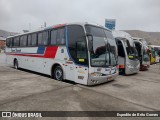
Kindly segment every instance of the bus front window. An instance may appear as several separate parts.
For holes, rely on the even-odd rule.
[[[90,50],[90,56],[91,62],[91,66],[102,67],[103,67],[111,65],[116,65],[117,63],[117,57],[116,50],[117,52],[116,43],[114,44],[115,41],[113,37],[109,37],[108,38],[109,31],[106,30],[102,28],[89,25],[86,25],[86,32],[92,35],[93,37],[92,46],[92,50]],[[107,33],[108,31],[108,34],[105,33]],[[110,34],[112,35],[111,32]],[[111,42],[112,41],[114,42]]]
[[[93,37],[93,49],[94,50],[90,51],[91,65],[94,66],[98,66],[96,67],[103,66],[109,65],[109,54],[107,50],[106,44],[103,37]]]
[[[126,50],[128,55],[128,58],[133,60],[134,59],[138,59],[139,58],[138,53],[136,49],[136,48],[131,46],[128,40],[125,40],[124,44],[125,43]]]
[[[113,66],[117,65],[118,61],[118,57],[117,46],[116,42],[112,34],[106,30],[105,29],[105,33],[107,37],[108,42],[110,46],[110,53],[111,65]]]

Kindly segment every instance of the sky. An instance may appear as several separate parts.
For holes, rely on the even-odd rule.
[[[160,0],[0,0],[0,29],[6,30],[12,32],[22,32],[23,29],[28,30],[28,29],[32,30],[39,29],[46,22],[48,27],[57,24],[69,23],[74,22],[86,22],[99,24],[105,26],[105,19],[116,19],[116,30],[140,30],[154,32],[160,32]]]

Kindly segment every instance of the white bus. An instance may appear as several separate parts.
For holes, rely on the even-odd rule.
[[[51,27],[38,31],[23,34],[7,38],[7,48],[6,46],[7,63],[14,66],[16,69],[21,68],[30,70],[45,74],[52,76],[55,80],[68,80],[73,81],[76,83],[87,85],[93,85],[103,83],[109,81],[114,80],[118,74],[117,53],[117,48],[115,40],[112,35],[111,31],[100,26],[86,23],[73,23],[71,24],[66,24],[58,25]]]
[[[143,70],[141,71],[146,70],[150,67],[150,58],[148,50],[147,42],[142,38],[133,37],[134,43],[137,50],[140,62],[140,70]]]
[[[138,57],[138,54],[136,48],[134,46],[133,40],[131,36],[127,33],[122,31],[112,31],[113,35],[114,36],[117,43],[118,49],[118,58],[119,70],[120,74],[127,75],[128,75],[132,74],[137,73],[139,72],[140,64]]]

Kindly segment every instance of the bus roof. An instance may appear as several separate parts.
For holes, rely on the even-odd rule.
[[[143,40],[143,38],[133,37],[132,36],[133,40],[138,40],[139,41]]]
[[[112,33],[115,39],[116,38],[124,38],[128,40],[133,47],[133,41],[132,36],[128,33],[127,32],[114,30],[113,32],[112,30]]]
[[[147,45],[150,47],[154,47],[152,48],[156,47],[159,47],[160,49],[160,46],[154,45]]]
[[[73,23],[69,23],[63,24],[59,24],[44,28],[41,28],[41,29],[28,32],[20,34],[19,34],[12,36],[6,37],[9,38],[20,36],[29,34],[38,32],[51,29],[53,28],[57,28],[62,27],[68,25],[79,25],[84,26],[88,24],[89,25],[97,26],[102,28],[106,29],[111,32],[111,30],[109,30],[109,29],[102,26],[94,23],[82,22],[77,22]]]

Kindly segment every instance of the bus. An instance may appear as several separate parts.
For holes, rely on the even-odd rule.
[[[63,80],[69,80],[79,84],[88,85],[94,85],[104,83],[113,80],[117,77],[118,73],[118,64],[117,60],[118,56],[116,43],[111,31],[101,26],[92,24],[84,23],[73,23],[69,24],[62,24],[53,26],[37,31],[22,34],[7,38],[6,48],[7,62],[9,65],[14,66],[15,69],[21,68],[33,71],[44,74],[49,75],[55,79],[60,81]]]
[[[150,66],[150,59],[147,45],[144,39],[140,38],[133,38],[136,49],[137,50],[140,62],[140,70],[142,71],[147,70]]]
[[[153,47],[149,45],[148,44],[150,58],[150,62],[151,66],[153,64],[155,64],[156,60],[156,53]]]
[[[160,46],[154,45],[149,45],[150,49],[153,49],[154,50],[155,58],[155,63],[159,63],[160,61]]]
[[[135,49],[132,37],[127,33],[123,31],[112,31],[114,37],[116,41],[118,49],[118,58],[119,70],[119,74],[123,75],[127,75],[134,74],[139,72],[140,64],[138,57],[138,54],[136,49]]]

